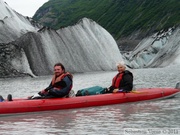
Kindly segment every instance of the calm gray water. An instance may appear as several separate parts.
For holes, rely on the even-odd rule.
[[[139,129],[145,130],[157,128],[158,131],[164,129],[178,128],[178,132],[173,133],[169,133],[161,132],[161,134],[174,135],[180,135],[180,96],[177,97],[170,99],[163,100],[123,104],[106,106],[75,109],[34,113],[24,115],[0,117],[0,135],[43,135],[59,135],[63,134],[70,135],[124,135],[129,133],[126,132],[126,128]],[[173,67],[150,69],[145,69],[131,70],[134,75],[134,83],[136,88],[145,87],[175,87],[175,84],[180,81],[180,70],[178,66],[171,66]],[[51,76],[42,76],[44,77],[30,78],[0,79],[0,94],[6,97],[9,92],[15,97],[26,97],[32,95],[46,87],[51,82]],[[83,88],[98,85],[105,87],[110,86],[112,77],[118,72],[94,72],[90,73],[74,74],[74,85],[73,89],[76,91]],[[156,133],[147,133],[149,135],[153,135]],[[147,134],[140,132],[139,135]],[[136,133],[131,133],[133,135]]]

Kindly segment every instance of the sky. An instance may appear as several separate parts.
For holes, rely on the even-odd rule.
[[[23,15],[24,16],[32,17],[39,8],[40,7],[49,0],[4,0],[4,2],[5,2],[13,9],[17,12]]]

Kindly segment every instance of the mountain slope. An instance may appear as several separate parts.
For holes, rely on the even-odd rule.
[[[180,8],[180,1],[178,0],[119,0],[103,0],[99,1],[95,0],[51,0],[46,3],[41,7],[39,9],[34,15],[33,19],[40,22],[49,27],[56,29],[67,26],[75,24],[78,20],[84,17],[90,18],[98,23],[102,26],[107,30],[117,39],[130,35],[134,32],[140,31],[136,38],[144,37],[148,34],[162,29],[166,29],[173,26],[179,25],[180,21],[179,17],[180,13],[179,6]]]

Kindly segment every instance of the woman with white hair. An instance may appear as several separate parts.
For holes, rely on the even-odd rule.
[[[126,66],[124,62],[123,61],[117,64],[117,66],[118,73],[112,80],[112,85],[107,89],[107,93],[111,93],[114,92],[112,93],[121,92],[130,92],[132,90],[133,86],[133,75],[130,71],[126,70]]]

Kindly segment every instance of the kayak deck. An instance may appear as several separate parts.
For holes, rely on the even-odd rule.
[[[168,98],[173,97],[179,94],[180,90],[173,88],[144,88],[140,89],[136,90],[138,91],[133,91],[129,93],[117,93],[103,94],[87,96],[83,96],[67,98],[61,98],[41,99],[28,100],[26,99],[13,99],[13,101],[1,102],[0,105],[0,115],[3,114],[8,114],[25,113],[29,112],[48,111],[53,110],[70,109],[87,107],[98,106],[126,103],[131,102],[137,102],[141,101],[154,100]]]

